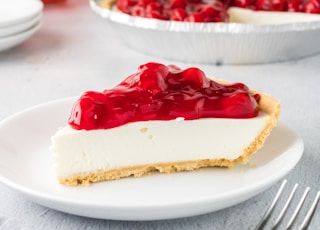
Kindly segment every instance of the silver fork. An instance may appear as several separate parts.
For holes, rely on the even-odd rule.
[[[257,230],[260,230],[264,228],[270,218],[271,214],[275,207],[281,194],[282,193],[287,182],[285,179],[282,183],[271,204],[256,227],[253,229]],[[272,224],[272,229],[276,229],[278,227],[289,207],[296,191],[298,187],[298,184],[295,184],[289,196],[279,214],[277,218]],[[320,191],[318,191],[315,198],[312,203],[307,213],[298,229],[300,230],[305,229],[307,229],[310,223],[317,206],[320,196]],[[293,223],[294,223],[297,216],[301,210],[308,194],[310,190],[310,187],[307,187],[305,190],[291,216],[285,228],[286,229],[290,229],[293,227]]]

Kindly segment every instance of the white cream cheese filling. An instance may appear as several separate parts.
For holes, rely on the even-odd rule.
[[[134,122],[118,127],[110,129],[92,130],[75,130],[68,126],[61,128],[52,138],[52,148],[56,171],[58,176],[63,177],[71,176],[76,173],[112,169],[122,167],[158,163],[207,159],[218,159],[222,158],[231,160],[239,157],[245,148],[253,142],[255,138],[261,133],[268,121],[269,116],[262,111],[258,117],[247,119],[234,119],[210,118],[194,120],[186,120],[179,118],[175,120],[165,121],[156,121]]]

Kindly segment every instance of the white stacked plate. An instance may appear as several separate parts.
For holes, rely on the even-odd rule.
[[[29,38],[40,28],[42,15],[43,3],[39,0],[0,0],[0,51],[6,50],[18,45]]]

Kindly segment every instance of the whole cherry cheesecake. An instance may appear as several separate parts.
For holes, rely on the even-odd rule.
[[[154,172],[168,173],[178,171],[189,171],[204,167],[231,167],[238,163],[247,163],[252,155],[263,146],[272,129],[276,126],[281,106],[279,101],[263,93],[252,90],[242,83],[235,83],[231,84],[221,80],[207,78],[203,71],[195,67],[181,69],[174,65],[166,65],[151,62],[140,66],[137,72],[129,76],[114,88],[105,90],[101,92],[91,91],[85,92],[74,104],[67,125],[59,129],[52,138],[52,147],[55,168],[58,180],[64,185],[87,185],[91,182],[111,180],[127,177],[137,177]]]

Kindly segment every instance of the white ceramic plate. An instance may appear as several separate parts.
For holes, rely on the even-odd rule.
[[[38,23],[29,29],[26,30],[20,33],[9,36],[3,37],[1,38],[0,36],[0,51],[3,51],[11,48],[16,46],[20,44],[31,37],[31,36],[39,30],[42,24],[43,23],[39,22]]]
[[[185,172],[169,174],[157,174],[136,178],[128,178],[115,181],[103,182],[94,184],[89,187],[69,187],[58,184],[53,171],[50,153],[50,137],[54,134],[58,127],[65,125],[72,105],[76,99],[72,98],[53,102],[28,109],[4,120],[0,124],[0,181],[23,194],[29,199],[42,205],[65,212],[89,217],[122,220],[147,220],[177,218],[202,214],[225,208],[239,203],[261,192],[283,177],[296,165],[303,153],[303,143],[301,139],[293,130],[281,123],[275,129],[266,143],[265,147],[254,156],[248,165],[239,165],[232,169],[214,168],[201,169],[195,172]]]
[[[37,15],[41,12],[43,8],[43,4],[42,1],[38,0],[22,0],[24,1],[18,0],[0,0],[0,27],[8,26],[20,23],[29,20]]]
[[[12,25],[11,26],[1,27],[0,28],[0,39],[5,37],[8,36],[12,36],[12,35],[20,33],[27,30],[31,28],[40,22],[42,16],[42,12],[34,17],[21,23]]]

